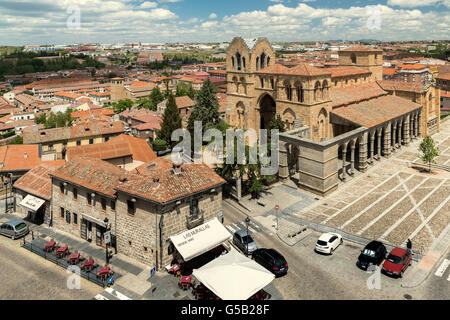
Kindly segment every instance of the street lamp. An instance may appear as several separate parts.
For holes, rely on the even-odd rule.
[[[246,255],[248,255],[248,247],[249,237],[248,230],[248,226],[250,222],[250,218],[247,216],[245,220],[246,224],[247,232],[246,247]]]
[[[105,243],[106,253],[106,264],[109,264],[109,258],[108,247],[108,243]],[[106,232],[108,232],[109,227],[108,222],[109,222],[108,218],[105,218],[104,221],[106,228]]]

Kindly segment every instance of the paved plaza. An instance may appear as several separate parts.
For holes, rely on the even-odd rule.
[[[450,223],[450,172],[433,168],[432,174],[411,166],[411,161],[418,161],[418,148],[421,141],[416,140],[407,147],[400,149],[389,159],[384,159],[374,164],[366,173],[360,173],[346,183],[342,183],[337,191],[295,214],[307,220],[331,226],[368,239],[378,239],[395,246],[405,246],[407,239],[412,239],[414,251],[424,254],[432,247],[433,243],[443,237]],[[437,160],[439,164],[450,165],[450,120],[441,124],[441,132],[432,138],[439,144],[440,156]]]

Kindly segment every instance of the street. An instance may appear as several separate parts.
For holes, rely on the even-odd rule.
[[[56,265],[20,247],[21,240],[15,241],[0,235],[0,284],[0,299],[5,300],[9,299],[14,300],[86,300],[91,299],[104,289],[89,282],[81,277],[80,290],[74,289],[72,290],[67,288],[67,281],[70,276],[67,271]]]
[[[289,270],[287,275],[274,280],[274,285],[282,295],[284,299],[294,300],[301,299],[396,299],[450,299],[448,272],[441,277],[432,275],[420,286],[416,288],[401,288],[402,279],[393,279],[381,274],[379,283],[380,289],[368,289],[367,280],[374,274],[365,272],[357,268],[355,264],[362,246],[346,241],[330,256],[314,253],[314,246],[320,234],[316,232],[312,232],[297,244],[290,246],[279,240],[276,234],[269,234],[263,231],[251,233],[259,248],[274,248],[285,257],[289,264]],[[224,207],[225,225],[233,224],[243,226],[245,215],[224,201]]]

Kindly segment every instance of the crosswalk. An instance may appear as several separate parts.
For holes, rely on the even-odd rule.
[[[93,299],[96,300],[134,300],[138,299],[137,295],[132,293],[125,289],[120,287],[115,286],[114,288],[107,288],[102,292],[96,295]],[[128,291],[128,292],[123,293],[124,291]]]
[[[443,277],[447,269],[450,265],[450,261],[449,259],[445,259],[436,271],[435,274],[435,276],[439,277]],[[447,279],[449,282],[450,280],[450,272]]]
[[[229,232],[233,234],[239,230],[247,230],[247,226],[246,226],[245,222],[238,222],[236,223],[231,224],[224,226],[227,228]],[[249,233],[252,234],[258,233],[262,231],[261,227],[260,227],[251,221],[248,226]]]

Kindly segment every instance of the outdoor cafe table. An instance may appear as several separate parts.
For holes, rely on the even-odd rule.
[[[54,242],[56,241],[52,241],[48,242],[45,246],[45,248],[53,247],[56,243]]]

